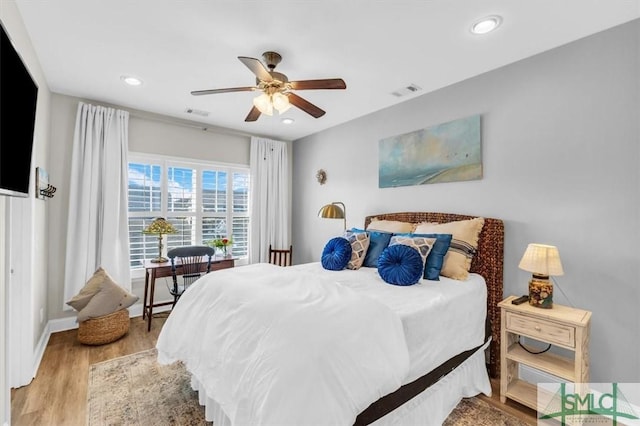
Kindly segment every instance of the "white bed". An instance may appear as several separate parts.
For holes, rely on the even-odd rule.
[[[373,423],[379,425],[439,425],[462,398],[491,392],[485,354],[490,342],[486,335],[485,320],[492,305],[483,276],[473,272],[465,282],[442,277],[437,281],[421,280],[419,284],[407,287],[388,285],[380,278],[375,268],[362,268],[358,270],[326,271],[319,262],[283,268],[267,264],[250,265],[216,272],[203,277],[184,294],[164,325],[157,344],[159,362],[166,364],[181,360],[192,374],[192,385],[199,393],[200,403],[206,407],[206,418],[216,425],[344,425]],[[465,351],[469,352],[454,370],[437,377],[410,399],[371,417],[372,408],[378,411],[381,402],[409,387],[435,372]]]
[[[357,270],[325,271],[319,262],[294,266],[295,269],[316,274],[323,274],[343,285],[362,293],[362,297],[371,297],[386,305],[400,316],[410,358],[410,370],[403,382],[407,383],[416,379],[458,353],[483,344],[485,336],[486,301],[487,291],[484,279],[479,274],[471,274],[468,281],[457,281],[442,276],[439,281],[420,280],[420,284],[406,287],[389,285],[380,278],[375,268],[361,268]]]

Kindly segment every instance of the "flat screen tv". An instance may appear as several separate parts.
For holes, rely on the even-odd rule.
[[[0,195],[28,197],[29,193],[33,145],[38,87],[11,41],[4,27],[0,21],[1,38],[0,43]]]

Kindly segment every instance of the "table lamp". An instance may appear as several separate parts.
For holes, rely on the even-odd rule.
[[[345,205],[341,202],[333,202],[330,204],[325,205],[318,211],[318,217],[322,218],[339,219],[344,219],[344,228],[346,231],[346,209]]]
[[[541,308],[552,308],[553,302],[553,283],[549,280],[549,276],[556,276],[563,275],[563,270],[558,250],[555,246],[532,243],[527,248],[519,264],[519,268],[532,273],[532,277],[529,283],[529,305]]]
[[[163,263],[168,261],[168,259],[162,256],[162,238],[163,234],[174,234],[178,232],[176,228],[172,224],[168,222],[162,217],[158,217],[142,231],[145,234],[158,234],[158,246],[159,250],[158,255],[159,256],[151,260],[152,263]]]

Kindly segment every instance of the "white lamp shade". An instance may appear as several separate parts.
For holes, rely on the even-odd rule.
[[[558,250],[555,246],[533,243],[528,245],[526,250],[519,264],[519,268],[539,275],[548,276],[558,276],[564,274]]]
[[[273,113],[273,107],[270,96],[264,93],[253,99],[253,103],[256,108],[263,114],[271,116]]]
[[[291,106],[289,102],[288,96],[287,96],[279,92],[272,95],[272,99],[273,105],[278,111],[281,114],[288,110]]]

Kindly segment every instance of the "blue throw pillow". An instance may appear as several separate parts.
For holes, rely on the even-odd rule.
[[[409,246],[401,244],[397,244],[384,249],[379,258],[377,266],[379,274],[384,281],[390,284],[402,286],[408,286],[418,283],[422,277],[424,268],[422,258],[417,250]]]
[[[367,231],[356,228],[352,228],[352,232],[364,232],[369,234],[370,240],[366,255],[364,259],[363,266],[376,268],[378,259],[383,250],[387,247],[393,234],[388,232],[368,230]]]
[[[323,250],[321,258],[321,263],[324,269],[331,270],[341,270],[345,268],[351,258],[352,252],[352,248],[350,242],[346,239],[342,237],[335,237],[328,241]]]
[[[448,251],[452,240],[452,234],[406,234],[395,234],[393,235],[411,236],[433,238],[437,239],[433,247],[429,253],[426,260],[424,272],[424,278],[428,280],[439,280],[440,272],[444,262],[444,258]]]

